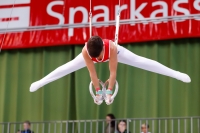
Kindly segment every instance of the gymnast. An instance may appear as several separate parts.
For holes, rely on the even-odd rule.
[[[102,39],[101,37],[97,36],[92,36],[87,42],[83,48],[82,51],[76,58],[69,62],[59,67],[43,78],[31,84],[30,88],[30,92],[33,92],[37,90],[45,85],[62,77],[80,69],[86,66],[89,72],[90,77],[94,87],[96,91],[96,99],[94,99],[96,104],[98,104],[98,98],[99,100],[102,96],[102,90],[100,89],[98,77],[95,69],[95,65],[93,64],[98,63],[105,62],[109,61],[109,67],[110,75],[107,81],[108,81],[108,88],[106,91],[106,96],[107,100],[106,101],[108,104],[112,102],[111,97],[113,93],[112,91],[116,81],[117,72],[117,68],[118,62],[139,68],[159,74],[171,77],[184,82],[187,83],[191,82],[190,78],[187,74],[176,71],[165,66],[161,64],[156,61],[139,56],[133,53],[127,49],[119,45],[116,45],[113,41],[106,39]]]

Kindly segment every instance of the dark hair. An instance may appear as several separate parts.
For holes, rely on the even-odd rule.
[[[99,56],[103,48],[103,43],[102,39],[98,36],[93,36],[88,40],[87,44],[87,48],[88,52],[91,57],[95,57],[95,58]]]
[[[111,119],[111,127],[115,127],[115,116],[112,114],[107,114],[106,116],[110,117]]]
[[[118,124],[121,122],[125,122],[123,123],[127,124],[127,121],[125,120],[119,120]]]
[[[23,122],[27,124],[30,126],[31,125],[30,121],[26,120],[26,121]]]

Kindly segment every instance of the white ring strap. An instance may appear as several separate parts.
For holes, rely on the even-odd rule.
[[[118,37],[119,33],[120,19],[120,0],[119,1],[119,5],[118,12],[116,18],[116,25],[115,38],[115,44],[117,47],[118,43]]]
[[[90,30],[89,28],[90,35],[90,39],[92,36],[92,13],[91,9],[92,1],[90,0],[90,6],[89,19],[89,26]]]

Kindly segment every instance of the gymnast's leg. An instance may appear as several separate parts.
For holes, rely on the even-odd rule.
[[[118,45],[118,52],[119,50],[118,57],[118,62],[129,65],[139,68],[156,73],[168,76],[174,78],[175,78],[184,82],[189,83],[191,81],[190,77],[186,74],[173,70],[161,64],[156,61],[139,56],[126,49],[123,47]]]
[[[42,79],[31,84],[30,88],[30,92],[33,92],[37,90],[41,87],[45,85],[62,77],[73,72],[82,68],[86,66],[84,59],[82,55],[82,53],[80,53],[76,58],[69,62],[59,67],[43,78]]]

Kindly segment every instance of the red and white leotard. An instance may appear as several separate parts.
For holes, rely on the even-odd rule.
[[[110,56],[110,40],[106,39],[103,39],[104,51],[103,58],[100,60],[99,60],[96,58],[91,57],[89,54],[88,52],[89,57],[93,60],[92,61],[99,63],[100,62],[107,62],[105,61],[109,60]],[[87,50],[87,47],[86,48]]]

